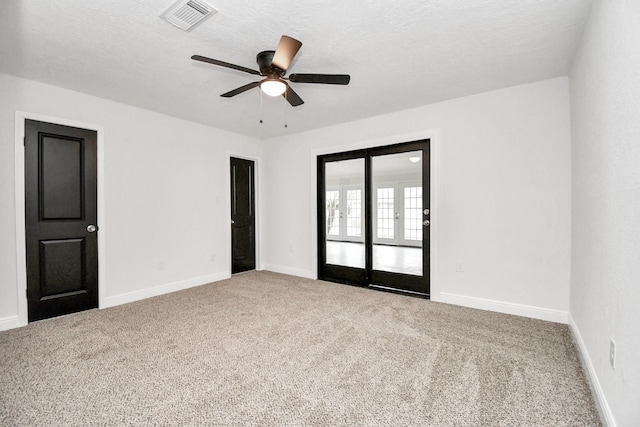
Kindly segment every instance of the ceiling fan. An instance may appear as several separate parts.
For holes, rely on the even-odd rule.
[[[285,78],[286,71],[302,45],[300,41],[283,34],[275,51],[269,50],[258,53],[256,60],[260,71],[194,54],[191,59],[241,71],[251,74],[266,77],[262,80],[250,83],[220,95],[224,97],[232,97],[259,86],[265,94],[272,96],[283,96],[294,107],[305,103],[287,82],[344,85],[349,84],[350,76],[345,74],[292,74]]]

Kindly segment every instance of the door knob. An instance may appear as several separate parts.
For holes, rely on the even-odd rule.
[[[91,224],[92,225],[88,225],[87,228],[86,228],[89,233],[94,233],[98,229],[95,225]]]
[[[236,222],[233,220],[231,220],[231,224],[234,224]]]
[[[423,214],[426,216],[429,215],[430,212],[428,208],[423,210]]]
[[[424,220],[423,223],[424,226],[428,226],[430,225],[430,221],[428,220]]]

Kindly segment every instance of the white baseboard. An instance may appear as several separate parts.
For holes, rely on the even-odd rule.
[[[316,279],[312,271],[308,270],[301,269],[289,267],[270,264],[263,264],[262,269],[265,270],[283,274],[286,274],[305,278],[312,279]]]
[[[2,331],[12,329],[19,327],[26,326],[26,323],[20,321],[20,317],[17,315],[8,317],[2,318],[0,318],[0,331]]]
[[[450,304],[502,313],[515,315],[549,321],[564,324],[568,324],[568,311],[563,311],[512,303],[480,298],[441,292],[437,301]]]
[[[569,314],[568,324],[578,347],[579,354],[581,358],[583,366],[585,369],[587,378],[594,394],[594,399],[604,426],[605,427],[615,427],[617,426],[610,407],[600,384],[599,380],[585,344],[572,316]]]
[[[214,274],[166,284],[140,290],[126,293],[105,298],[105,301],[101,301],[100,306],[101,309],[115,306],[140,300],[182,290],[230,278],[229,272],[223,272]]]

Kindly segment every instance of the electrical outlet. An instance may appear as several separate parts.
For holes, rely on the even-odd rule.
[[[615,369],[615,364],[616,348],[616,344],[614,340],[612,338],[610,341],[610,353],[609,355],[610,363],[613,369]]]
[[[459,261],[456,261],[456,272],[464,272],[464,266],[462,261],[461,260],[457,260]]]
[[[165,262],[162,260],[160,261],[159,261],[157,266],[158,270],[164,270],[165,266]]]

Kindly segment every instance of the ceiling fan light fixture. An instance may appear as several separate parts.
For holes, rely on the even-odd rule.
[[[276,79],[265,79],[260,83],[260,87],[263,92],[268,95],[273,97],[282,95],[286,89],[286,85],[283,81]]]

